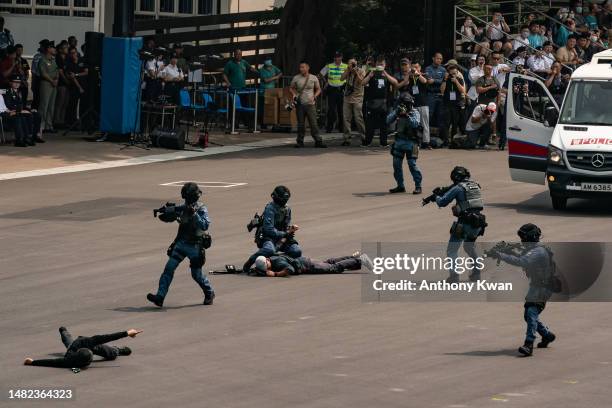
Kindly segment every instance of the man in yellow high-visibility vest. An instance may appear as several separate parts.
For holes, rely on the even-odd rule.
[[[341,52],[336,52],[332,63],[328,64],[321,69],[320,73],[321,77],[325,79],[326,84],[324,89],[327,96],[327,120],[326,129],[327,133],[331,133],[334,129],[335,124],[339,132],[343,132],[343,93],[346,80],[341,78],[347,68],[347,64],[343,62],[343,56]]]

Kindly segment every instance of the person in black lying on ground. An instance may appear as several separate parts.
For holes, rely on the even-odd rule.
[[[34,360],[31,358],[25,358],[24,365],[66,368],[82,368],[87,366],[92,362],[94,354],[102,357],[106,360],[114,360],[119,356],[126,356],[131,354],[131,349],[127,347],[110,346],[104,343],[111,342],[126,337],[134,337],[143,330],[131,329],[126,331],[103,335],[98,335],[90,337],[78,336],[75,340],[65,327],[59,327],[61,339],[67,350],[63,358],[45,359]]]
[[[368,255],[355,252],[354,255],[336,258],[331,258],[324,261],[319,261],[304,257],[292,258],[286,255],[276,255],[269,257],[259,256],[255,262],[255,272],[257,275],[271,277],[286,277],[291,275],[310,274],[338,274],[348,270],[358,270],[365,267],[371,270],[373,265]]]

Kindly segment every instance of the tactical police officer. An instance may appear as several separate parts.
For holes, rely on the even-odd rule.
[[[281,185],[276,187],[271,195],[273,201],[267,204],[262,215],[261,226],[257,229],[256,236],[256,240],[259,250],[250,257],[243,267],[243,272],[248,273],[255,260],[260,256],[269,257],[278,252],[282,252],[292,258],[297,258],[301,256],[302,251],[294,237],[295,233],[300,227],[291,224],[291,208],[286,205],[291,195],[290,190],[286,187]]]
[[[405,156],[415,184],[415,188],[412,194],[422,194],[422,174],[416,163],[418,157],[421,140],[419,136],[418,130],[420,126],[420,114],[414,107],[414,99],[410,94],[405,93],[400,96],[399,104],[397,109],[398,115],[396,136],[391,148],[391,154],[393,158],[394,177],[397,183],[397,187],[390,189],[389,193],[404,193],[405,191],[403,172],[403,160]]]
[[[545,348],[557,338],[541,321],[539,317],[553,293],[558,290],[555,286],[560,284],[554,273],[555,269],[551,251],[544,246],[539,244],[541,233],[540,227],[530,223],[522,226],[517,233],[524,247],[520,255],[515,255],[498,252],[489,255],[495,258],[524,269],[529,280],[529,288],[525,298],[524,311],[524,316],[527,326],[525,341],[523,346],[519,347],[518,352],[526,356],[531,356],[533,352],[533,345],[536,338],[536,332],[542,337],[542,341],[537,344],[537,348]]]
[[[480,185],[474,181],[470,179],[470,172],[464,167],[456,166],[451,173],[451,179],[453,184],[443,195],[436,197],[436,202],[439,207],[445,207],[456,199],[456,203],[453,207],[453,215],[458,218],[453,224],[450,231],[450,237],[447,249],[447,256],[455,260],[458,258],[458,250],[462,243],[465,250],[472,259],[478,258],[474,244],[478,236],[484,235],[484,230],[486,226],[486,218],[481,212],[484,207]],[[453,268],[447,281],[451,283],[459,281],[459,275]],[[480,270],[476,269],[471,271],[469,278],[472,282],[480,279]]]
[[[215,293],[206,275],[202,273],[202,268],[205,262],[205,249],[210,248],[211,238],[206,232],[211,224],[207,209],[203,204],[199,202],[202,192],[196,183],[188,182],[182,187],[181,196],[185,200],[183,205],[175,206],[169,203],[162,210],[159,219],[165,222],[173,222],[178,221],[179,225],[177,236],[168,249],[169,258],[159,281],[159,287],[156,294],[149,293],[146,298],[156,305],[162,307],[176,269],[185,258],[189,258],[192,277],[204,291],[204,305],[212,305]]]

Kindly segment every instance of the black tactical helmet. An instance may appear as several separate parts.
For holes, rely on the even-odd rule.
[[[280,185],[275,188],[271,195],[272,198],[275,203],[280,206],[285,206],[287,203],[291,195],[290,191],[287,187]]]
[[[414,105],[414,98],[408,93],[403,93],[400,98],[399,102],[407,105],[411,107]]]
[[[181,190],[181,197],[187,201],[187,203],[191,204],[197,202],[202,195],[202,191],[196,183],[192,182],[187,182],[189,183],[185,183]]]
[[[469,170],[464,167],[460,166],[456,166],[452,171],[450,176],[451,180],[455,183],[458,183],[468,178],[470,178],[471,174],[470,174]]]
[[[520,237],[522,242],[539,242],[542,232],[540,228],[536,225],[531,223],[527,223],[522,226],[517,232],[518,236]]]

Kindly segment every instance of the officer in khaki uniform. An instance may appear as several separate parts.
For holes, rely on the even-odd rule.
[[[54,132],[53,127],[54,110],[59,76],[59,70],[55,60],[56,49],[52,42],[47,49],[44,58],[39,62],[40,84],[40,95],[39,112],[41,116],[41,126],[44,131],[49,131]]]

